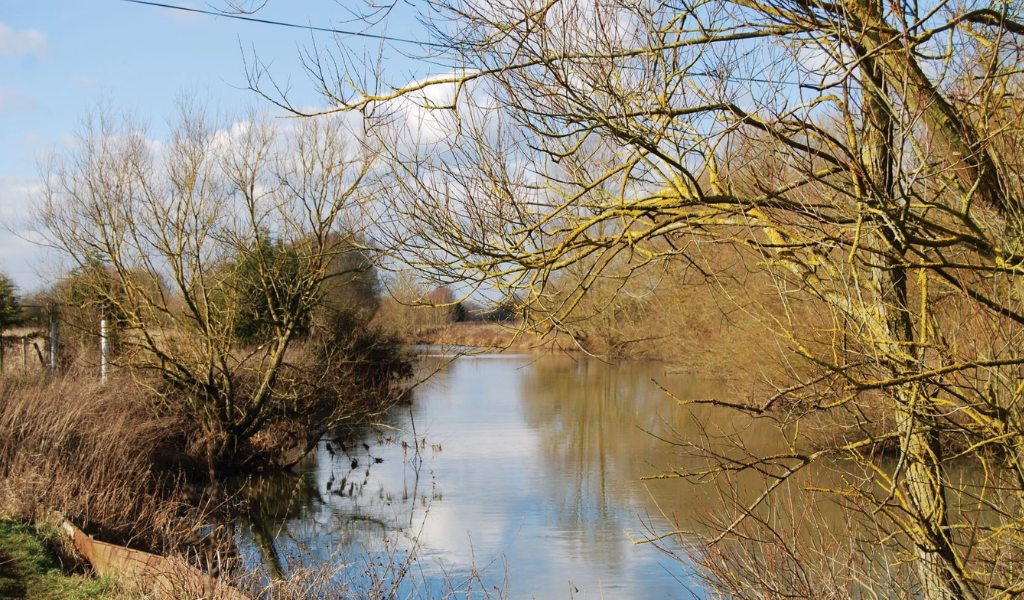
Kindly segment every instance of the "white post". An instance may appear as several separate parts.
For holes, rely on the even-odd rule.
[[[50,310],[50,364],[49,364],[51,375],[56,374],[58,357],[58,334],[57,307],[57,303],[50,303]]]
[[[100,329],[101,357],[101,382],[106,384],[108,371],[108,355],[109,351],[108,330],[108,322],[104,313],[101,319]]]

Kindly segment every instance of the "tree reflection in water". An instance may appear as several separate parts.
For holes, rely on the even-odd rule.
[[[646,522],[658,528],[706,532],[709,518],[729,521],[738,502],[758,495],[768,483],[757,472],[746,472],[705,485],[681,479],[643,482],[641,477],[700,466],[700,458],[685,452],[687,443],[724,454],[765,453],[785,446],[785,437],[771,423],[728,415],[709,406],[679,406],[659,385],[682,397],[705,397],[726,393],[720,385],[666,372],[651,362],[614,365],[562,356],[486,356],[464,357],[449,365],[443,357],[424,357],[423,369],[439,369],[439,376],[417,390],[413,405],[394,412],[382,427],[353,430],[326,442],[293,475],[279,474],[251,482],[247,490],[253,504],[248,519],[239,520],[240,535],[253,563],[264,561],[269,575],[332,558],[365,569],[368,563],[351,557],[393,558],[416,550],[420,590],[466,579],[480,567],[507,557],[512,597],[570,597],[569,591],[620,598],[693,597],[681,582],[687,567],[647,546],[634,546],[626,532],[643,537]],[[844,472],[842,465],[824,465],[793,480],[788,507],[773,506],[777,517],[815,513],[845,535],[847,515],[835,504],[821,504],[803,490],[810,477],[820,482]],[[482,576],[488,586],[503,581],[500,565]]]

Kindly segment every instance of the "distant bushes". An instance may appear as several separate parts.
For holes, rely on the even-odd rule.
[[[428,285],[409,278],[398,276],[389,281],[374,322],[383,329],[391,332],[407,343],[449,343],[491,346],[505,346],[514,332],[504,330],[520,328],[523,315],[523,305],[516,299],[504,299],[494,302],[462,297],[449,287]]]

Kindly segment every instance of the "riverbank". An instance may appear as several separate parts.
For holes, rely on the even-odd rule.
[[[268,579],[242,562],[235,539],[228,532],[234,517],[244,511],[245,499],[226,493],[219,482],[209,486],[202,460],[202,446],[194,443],[187,420],[160,402],[151,389],[136,380],[116,376],[104,385],[87,373],[73,371],[56,376],[0,379],[0,516],[16,524],[33,523],[56,510],[97,540],[166,557],[205,571],[255,597],[265,592]],[[42,555],[28,535],[37,528],[24,524],[0,555],[0,569],[6,578],[0,598],[106,598],[108,587],[64,582],[53,571],[53,558],[34,562],[23,557]],[[296,580],[275,584],[274,591],[295,599],[322,597],[309,589],[312,580],[322,589],[334,589],[336,582],[327,571],[314,569],[295,574]],[[389,597],[384,585],[380,594],[355,596],[368,598]],[[274,467],[253,468],[252,473],[274,471]]]
[[[424,327],[407,334],[406,339],[408,344],[474,348],[492,352],[512,351],[537,353],[565,353],[591,356],[612,363],[647,361],[663,363],[667,373],[690,375],[708,380],[728,383],[730,387],[749,395],[758,385],[764,385],[760,378],[771,369],[772,361],[776,360],[778,349],[768,350],[764,341],[755,340],[749,330],[706,326],[701,331],[684,335],[680,333],[670,341],[671,331],[666,330],[661,338],[650,338],[643,344],[638,344],[629,352],[621,351],[615,354],[607,354],[590,339],[577,340],[566,332],[554,332],[544,335],[532,332],[515,322],[502,323],[469,321],[448,323],[431,327]]]
[[[529,331],[516,322],[504,323],[469,321],[447,323],[429,327],[422,327],[406,335],[406,339],[409,344],[426,345],[451,346],[486,349],[496,351],[511,349],[534,352],[569,351],[579,350],[570,337],[563,334],[552,334],[543,336]]]
[[[0,519],[0,598],[35,600],[131,600],[135,598],[120,590],[113,580],[106,578],[97,579],[65,569],[52,547],[60,539],[57,531],[16,520]]]

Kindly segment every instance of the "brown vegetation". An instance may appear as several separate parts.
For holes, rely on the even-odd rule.
[[[195,534],[195,515],[185,500],[182,473],[189,471],[186,447],[188,433],[184,422],[178,416],[159,413],[151,392],[130,380],[120,379],[102,387],[95,379],[70,375],[48,381],[0,382],[0,509],[6,516],[27,519],[43,518],[51,509],[59,511],[84,528],[110,539],[157,551],[166,551]]]

